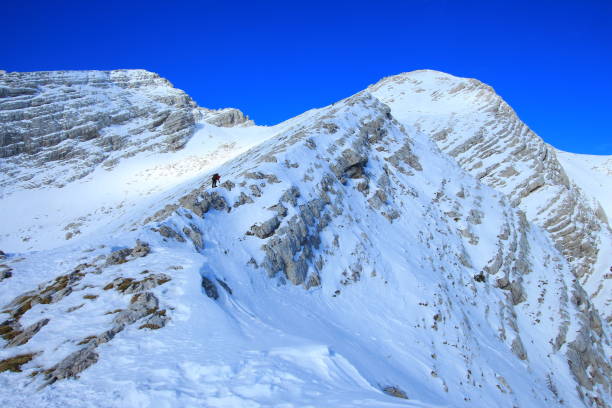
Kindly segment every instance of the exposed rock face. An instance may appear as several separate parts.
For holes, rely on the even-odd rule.
[[[406,393],[400,388],[395,386],[387,386],[382,388],[383,392],[394,397],[405,399],[409,399]]]
[[[141,280],[136,280],[132,278],[117,278],[103,288],[106,290],[115,289],[120,292],[126,294],[130,294],[137,293],[148,290],[172,280],[168,275],[162,273],[160,274],[151,274]]]
[[[150,247],[148,243],[137,240],[134,248],[124,248],[116,250],[110,253],[106,259],[106,265],[115,265],[122,264],[131,260],[135,258],[144,257],[150,253]]]
[[[150,250],[150,247],[148,243],[138,240],[136,242],[136,246],[132,249],[131,254],[134,257],[143,257],[149,254]]]
[[[216,126],[223,127],[246,126],[250,126],[255,123],[251,120],[238,109],[230,108],[216,110],[212,110],[201,108],[201,114],[205,121]]]
[[[8,338],[6,335],[10,333],[12,338],[9,339],[5,347],[13,347],[23,345],[27,343],[34,335],[40,331],[40,329],[49,323],[49,319],[43,319],[23,329],[18,321],[12,321],[13,326],[11,331],[2,334],[3,337]],[[11,324],[11,322],[6,322],[2,324],[7,326]]]
[[[150,292],[142,292],[134,295],[131,300],[128,308],[118,313],[113,320],[113,327],[98,336],[93,336],[89,339],[82,342],[85,346],[69,355],[45,372],[45,385],[51,384],[59,380],[70,378],[77,378],[80,373],[98,361],[99,356],[95,349],[101,344],[107,343],[113,339],[115,335],[124,330],[126,326],[130,325],[143,318],[149,316],[139,328],[159,329],[165,325],[169,319],[165,314],[165,312],[158,309],[159,301],[155,295]]]
[[[227,209],[228,206],[225,200],[218,192],[198,191],[197,190],[182,198],[180,202],[183,207],[194,212],[197,216],[201,217],[212,208],[219,211]]]
[[[5,265],[0,265],[0,282],[5,279],[12,277],[12,268],[9,267]],[[1,256],[0,259],[2,259]]]
[[[28,179],[37,184],[62,183],[81,177],[91,171],[97,164],[107,161],[107,165],[112,165],[118,158],[132,155],[139,151],[149,149],[175,150],[181,148],[192,134],[195,122],[194,111],[196,104],[183,92],[173,88],[169,82],[155,74],[141,70],[120,70],[106,72],[98,71],[10,73],[2,76],[0,80],[0,157],[7,159],[1,164],[11,178]],[[29,174],[22,166],[45,168],[49,163],[60,160],[70,163],[70,173],[55,181],[55,174],[48,178],[40,178]],[[11,180],[3,180],[3,184]]]
[[[193,242],[194,246],[197,250],[203,250],[204,246],[203,236],[201,230],[195,224],[191,223],[190,225],[183,228],[183,233]]]
[[[8,73],[0,76],[0,151],[1,187],[11,183],[28,181],[30,188],[41,185],[61,185],[89,174],[98,164],[111,168],[121,159],[145,150],[170,151],[181,149],[193,134],[196,120],[204,120],[219,126],[248,125],[252,123],[237,109],[227,109],[216,111],[199,108],[189,96],[158,75],[144,70],[119,70],[115,71],[60,71],[17,73]],[[58,161],[62,162],[61,171],[54,165]]]
[[[106,263],[108,265],[114,265],[121,264],[127,262],[127,257],[131,255],[132,250],[128,248],[124,248],[112,252],[107,258]]]
[[[201,285],[203,289],[208,297],[214,300],[217,300],[219,296],[217,288],[214,282],[210,279],[204,276],[202,276]]]
[[[279,226],[280,222],[279,218],[275,216],[261,224],[257,225],[253,225],[247,233],[247,235],[254,235],[260,238],[264,239],[270,237],[276,230]]]
[[[81,349],[71,354],[55,366],[51,368],[45,377],[47,384],[51,384],[59,380],[70,378],[76,378],[78,374],[97,362],[99,357],[98,353],[95,350],[95,346],[92,345]]]
[[[115,317],[114,322],[117,325],[121,326],[133,323],[145,316],[146,316],[157,310],[159,305],[159,301],[155,295],[150,292],[145,292],[143,293],[135,294],[131,299],[129,308],[121,312]]]
[[[432,138],[442,150],[454,158],[465,170],[484,183],[502,192],[510,198],[512,204],[525,212],[529,220],[546,229],[556,243],[557,247],[573,266],[575,275],[585,283],[593,273],[597,272],[595,279],[601,279],[602,273],[592,270],[600,254],[610,249],[601,247],[603,235],[610,236],[610,226],[599,214],[601,206],[586,199],[578,187],[569,180],[563,167],[557,158],[555,149],[548,145],[522,122],[510,106],[489,86],[477,80],[460,78],[436,71],[415,71],[383,79],[368,89],[372,94],[391,107],[392,114],[403,124],[414,127]],[[595,303],[604,310],[607,301],[600,293]]]

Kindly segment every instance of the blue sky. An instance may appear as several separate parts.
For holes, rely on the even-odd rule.
[[[202,106],[211,108],[238,107],[260,124],[274,124],[312,108],[324,106],[359,91],[383,77],[417,69],[436,69],[456,75],[477,78],[493,86],[510,104],[527,124],[549,143],[561,149],[580,153],[612,154],[612,1],[495,1],[452,1],[448,0],[335,2],[225,1],[57,1],[35,1],[4,2],[1,10],[0,41],[0,68],[10,71],[141,68],[157,72],[188,93]]]

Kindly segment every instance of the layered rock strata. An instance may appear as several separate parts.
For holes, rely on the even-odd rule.
[[[508,196],[512,205],[524,211],[530,221],[544,228],[554,240],[557,247],[572,265],[575,274],[585,284],[591,278],[601,280],[604,272],[595,269],[600,256],[610,251],[610,226],[600,204],[586,197],[578,185],[570,181],[556,154],[556,150],[545,142],[521,121],[513,109],[489,86],[477,80],[461,78],[435,71],[415,71],[386,78],[367,89],[390,108],[393,114],[401,123],[424,133],[434,140],[440,149],[455,159],[457,163],[477,179]],[[604,294],[592,292],[600,309],[609,309],[610,299],[606,299]],[[599,284],[593,284],[589,287],[598,288]]]
[[[199,108],[189,96],[158,75],[144,70],[118,70],[114,71],[60,71],[17,73],[6,73],[0,76],[0,154],[2,174],[0,187],[15,183],[27,184],[31,188],[46,185],[59,186],[87,175],[101,164],[107,168],[114,166],[123,158],[132,156],[142,151],[174,151],[183,147],[193,134],[197,121],[208,121],[218,126],[249,125],[253,123],[237,109],[214,110]]]

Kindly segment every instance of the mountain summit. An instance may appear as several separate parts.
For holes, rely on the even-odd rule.
[[[557,247],[571,264],[573,270],[599,309],[605,312],[609,323],[612,318],[610,314],[612,288],[608,274],[612,261],[612,234],[608,220],[612,213],[612,208],[603,209],[601,202],[609,206],[609,191],[598,186],[590,189],[582,178],[576,180],[571,175],[558,158],[560,152],[546,143],[526,126],[507,103],[489,86],[477,80],[461,78],[435,71],[416,71],[384,79],[367,89],[390,108],[394,116],[403,124],[413,126],[436,142],[439,148],[457,161],[459,165],[475,178],[503,193],[511,200],[512,205],[523,210],[529,220],[547,231]],[[608,162],[606,184],[611,184],[612,162]],[[594,162],[593,157],[584,156],[582,167]]]
[[[581,174],[595,171],[573,156],[558,160],[556,151],[533,134],[491,88],[479,82],[432,71],[418,71],[389,78],[331,106],[312,110],[273,127],[259,127],[234,108],[215,111],[201,108],[170,83],[147,71],[8,73],[0,75],[1,263],[0,383],[5,390],[0,399],[5,406],[170,406],[253,407],[266,406],[400,407],[530,407],[605,406],[611,404],[609,324],[609,294],[604,267],[609,236],[606,208],[598,204]],[[214,190],[209,181],[215,172],[222,176]]]

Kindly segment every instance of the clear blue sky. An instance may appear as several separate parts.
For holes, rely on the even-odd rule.
[[[318,2],[242,1],[96,1],[22,1],[5,1],[0,9],[0,68],[10,71],[141,68],[157,72],[191,95],[202,106],[211,108],[238,107],[260,124],[275,124],[311,108],[324,106],[352,94],[383,77],[417,69],[436,69],[460,76],[475,77],[493,86],[513,107],[530,127],[548,142],[561,149],[581,153],[612,154],[612,0],[598,1],[533,0],[529,1],[454,1],[450,0]]]

